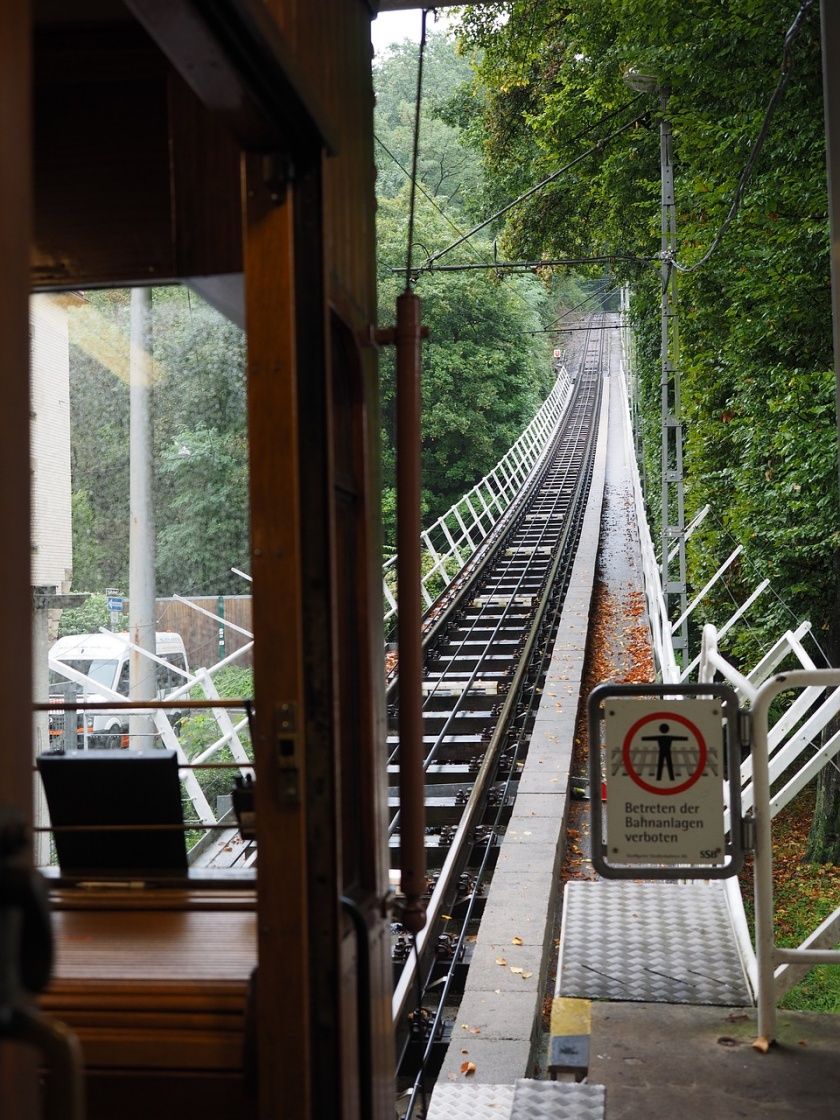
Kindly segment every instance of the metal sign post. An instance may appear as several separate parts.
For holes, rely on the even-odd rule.
[[[590,776],[593,852],[593,865],[602,876],[616,878],[718,878],[737,874],[743,862],[744,847],[741,833],[738,701],[732,688],[715,685],[601,685],[589,697]],[[725,787],[728,782],[733,836],[728,842],[724,836]],[[606,796],[606,817],[602,808]]]
[[[124,607],[124,599],[116,588],[106,588],[107,606],[110,617],[110,624],[112,631],[117,631],[120,626],[122,614]]]

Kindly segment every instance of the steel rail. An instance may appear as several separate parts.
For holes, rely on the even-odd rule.
[[[539,497],[539,490],[535,487],[529,491],[527,502],[517,510],[517,515],[498,545],[492,557],[488,557],[477,577],[488,581],[494,579],[498,587],[523,559],[533,558],[554,532],[549,520],[559,512],[565,513],[568,503],[562,490],[572,476],[576,465],[571,455],[565,465],[565,470],[561,478],[552,475],[551,482],[557,491],[550,509],[540,511],[545,520],[538,538],[534,541],[516,543],[513,551],[508,553],[503,567],[491,564],[502,547],[508,546],[515,538],[524,518],[532,509]],[[492,604],[489,600],[481,609],[444,666],[436,666],[440,674],[437,683],[428,695],[428,700],[436,697],[439,685],[445,686],[446,672],[457,660],[475,631],[485,619],[485,613],[492,615]],[[509,601],[504,607],[492,635],[488,639],[474,671],[463,687],[465,693],[473,682],[486,657],[492,652],[492,643],[501,625],[508,621],[514,597],[519,593],[529,574],[529,569],[525,568],[513,589],[508,591]],[[558,455],[571,440],[579,441],[581,427],[584,422],[583,410],[577,417],[573,411],[577,402],[573,399],[564,423],[554,441],[553,452]],[[541,486],[548,474],[556,470],[556,462],[549,461],[538,479]],[[569,430],[576,422],[579,427],[570,434]],[[470,586],[463,594],[471,593],[474,587]],[[439,739],[445,735],[444,728],[439,734]],[[550,565],[546,559],[545,566],[547,572]]]
[[[551,481],[558,491],[547,509],[540,511],[544,522],[536,539],[519,545],[501,570],[493,573],[497,580],[527,553],[534,558],[549,533],[548,519],[557,515],[561,503],[564,516],[554,551],[535,596],[539,598],[538,606],[526,623],[528,630],[521,656],[510,683],[501,712],[497,718],[477,776],[429,903],[427,928],[417,938],[418,955],[423,958],[455,876],[466,859],[468,843],[480,811],[484,812],[488,789],[494,780],[502,748],[520,702],[533,654],[543,627],[547,608],[555,591],[558,575],[563,561],[569,568],[568,543],[579,535],[580,516],[570,516],[575,509],[582,509],[581,496],[587,489],[592,470],[580,469],[571,494],[561,492],[568,487],[572,462],[580,460],[581,443],[592,451],[597,430],[597,408],[601,379],[600,360],[594,373],[584,369],[590,357],[588,345],[582,359],[576,395],[577,406],[569,406],[572,418],[558,435],[551,458],[542,474],[541,482],[554,471]],[[416,979],[416,957],[410,957],[396,985],[393,1003],[394,1017],[398,1023],[406,1013]],[[467,681],[461,681],[462,699],[468,699],[468,691],[493,648],[493,640],[508,613],[504,610]],[[539,490],[535,487],[528,503],[520,506],[506,534],[500,537],[493,551],[494,556],[521,524],[530,507],[538,498]],[[472,591],[475,583],[486,574],[493,555],[487,555],[484,563],[462,589],[459,602]],[[454,717],[453,710],[436,740],[442,741]],[[482,610],[461,641],[461,647],[484,614]],[[527,572],[523,573],[510,595],[516,595]],[[453,602],[449,615],[453,613],[458,604]],[[603,348],[603,334],[598,335]]]
[[[446,686],[446,672],[457,660],[467,643],[483,621],[496,622],[491,635],[484,640],[485,644],[468,679],[462,682],[462,692],[453,701],[453,706],[423,762],[424,772],[432,764],[452,725],[470,699],[469,691],[492,653],[494,643],[500,630],[508,622],[515,599],[529,575],[529,569],[525,567],[513,589],[509,592],[510,598],[496,618],[489,601],[483,606],[441,670],[437,683],[426,696],[424,710],[438,695],[438,689]],[[538,496],[538,491],[532,491],[526,504],[521,507],[517,517],[493,554],[487,557],[479,576],[486,578],[486,572],[489,567],[498,584],[526,557],[525,545],[520,544],[506,557],[504,566],[498,570],[491,566],[500,549],[515,535],[523,519]],[[575,466],[574,459],[569,457],[561,479],[552,479],[559,487],[551,509],[544,513],[546,521],[536,542],[528,546],[532,555],[552,533],[548,521],[562,506],[564,511],[568,504],[562,492],[562,486],[568,483]],[[577,417],[571,411],[576,407],[574,398],[566,425],[558,431],[555,450],[559,449],[560,443],[568,437],[567,427],[573,427]],[[400,814],[397,810],[389,827],[389,835],[394,834]],[[392,763],[400,752],[398,743],[388,759]],[[571,439],[579,440],[579,431],[573,431]],[[471,586],[463,591],[462,597],[473,592]],[[546,561],[546,571],[551,566]],[[550,462],[546,469],[551,472]]]
[[[406,1120],[411,1117],[438,1032],[458,965],[463,955],[466,935],[476,907],[492,849],[498,838],[507,799],[515,777],[515,764],[525,744],[527,717],[536,707],[537,686],[547,670],[568,584],[559,587],[552,577],[547,585],[547,598],[555,600],[547,620],[548,609],[536,621],[537,641],[544,633],[548,637],[538,657],[539,669],[528,692],[528,709],[517,735],[514,757],[490,831],[484,842],[484,850],[466,910],[461,920],[461,928],[451,956],[451,963],[443,979],[443,985],[438,994],[438,1007],[429,1026],[426,1047],[412,1087],[404,1116]],[[579,500],[571,505],[574,515],[569,517],[562,541],[558,547],[554,576],[558,575],[563,560],[566,574],[570,574],[582,526],[586,500]],[[588,496],[594,465],[594,449],[597,443],[597,417],[600,398],[601,378],[596,376],[598,391],[595,395],[593,422],[588,433],[587,454],[578,482],[579,495]],[[523,655],[522,661],[528,674],[532,676],[534,656]],[[602,367],[604,335],[601,331],[598,366]],[[509,735],[510,726],[503,729],[502,740]]]

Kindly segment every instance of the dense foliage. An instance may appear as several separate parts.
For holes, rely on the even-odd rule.
[[[563,5],[514,0],[466,10],[461,29],[465,46],[482,53],[475,103],[480,107],[482,149],[500,195],[511,196],[573,158],[647,106],[651,119],[605,144],[516,211],[504,235],[511,252],[614,253],[614,274],[631,285],[640,363],[645,467],[655,522],[659,488],[659,263],[659,97],[634,94],[622,79],[630,68],[671,90],[666,110],[673,125],[679,262],[687,267],[700,261],[721,227],[780,74],[783,40],[799,9],[792,0],[703,1],[689,5],[680,0],[571,0]],[[765,575],[773,588],[732,635],[726,652],[750,665],[795,618],[811,618],[820,645],[836,665],[840,651],[840,584],[837,461],[818,4],[806,4],[807,11],[789,55],[789,82],[747,186],[740,211],[708,260],[680,278],[681,359],[687,514],[709,501],[714,512],[690,543],[689,578],[699,590],[737,541],[746,547],[741,561],[711,593],[694,620],[724,620]],[[840,857],[840,781],[829,767],[821,781],[810,854],[822,859]]]
[[[578,0],[561,6],[517,1],[469,10],[464,18],[465,43],[483,51],[479,99],[484,108],[486,162],[497,170],[499,190],[513,194],[575,156],[647,107],[652,112],[649,127],[632,127],[519,208],[507,227],[506,241],[514,253],[615,253],[614,273],[633,286],[646,421],[646,472],[657,495],[659,382],[658,265],[618,259],[632,255],[650,262],[659,248],[659,98],[630,91],[622,78],[628,67],[655,76],[672,90],[667,110],[673,125],[680,262],[690,265],[704,255],[729,208],[735,186],[779,75],[782,40],[797,10],[788,0],[685,4],[675,0]],[[793,73],[737,217],[708,263],[680,279],[683,397],[688,514],[709,501],[715,514],[693,541],[690,576],[699,588],[737,540],[745,545],[745,562],[707,601],[708,616],[720,620],[767,574],[780,598],[767,597],[752,624],[735,638],[734,654],[750,658],[795,615],[811,618],[836,657],[838,648],[837,491],[827,225],[818,13],[807,16],[792,53]],[[625,110],[598,126],[599,118],[623,106]]]
[[[497,462],[533,415],[553,381],[548,336],[541,332],[556,300],[544,282],[532,275],[502,277],[482,271],[421,273],[416,283],[429,333],[423,356],[423,516],[427,523],[441,514]],[[463,89],[473,72],[443,36],[431,35],[427,51],[418,166],[414,266],[448,245],[473,224],[485,204],[484,176],[458,115]],[[377,92],[378,232],[380,322],[393,322],[396,297],[405,285],[405,264],[418,47],[408,42],[396,48],[377,65],[374,77]],[[381,359],[384,466],[383,519],[386,552],[394,550],[395,521],[393,478],[395,385],[393,355],[385,352]],[[491,238],[479,236],[442,259],[441,264],[492,261]]]
[[[158,595],[240,592],[241,580],[230,573],[230,567],[248,562],[247,452],[244,367],[244,337],[241,331],[184,288],[167,288],[153,292],[153,455],[156,538],[156,579]],[[128,394],[129,292],[88,293],[84,306],[70,312],[74,589],[100,591],[110,584],[127,591],[129,520],[129,403]]]

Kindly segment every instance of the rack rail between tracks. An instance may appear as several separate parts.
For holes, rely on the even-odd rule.
[[[436,871],[428,902],[428,923],[407,952],[407,939],[395,928],[395,958],[405,957],[396,968],[393,1010],[399,1049],[404,1055],[412,1043],[423,1052],[417,1064],[422,1071],[440,1038],[443,1018],[456,967],[463,967],[466,935],[482,906],[482,892],[514,793],[539,698],[538,689],[550,652],[577,545],[592,474],[602,382],[604,334],[592,320],[567,410],[551,449],[489,539],[428,612],[424,637],[424,734],[428,814],[442,813],[453,823],[430,826],[426,852]],[[389,734],[391,784],[395,785],[400,750],[395,730]],[[395,803],[389,831],[393,855],[398,851],[399,810]],[[394,727],[398,704],[398,678],[388,688],[389,715]],[[434,1001],[424,995],[430,979],[435,983]],[[441,970],[442,958],[452,966]]]

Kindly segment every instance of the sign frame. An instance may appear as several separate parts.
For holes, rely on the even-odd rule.
[[[601,684],[590,693],[587,704],[589,739],[589,760],[592,861],[596,872],[605,878],[660,879],[714,879],[730,877],[741,871],[745,859],[740,781],[740,728],[738,699],[733,689],[727,685],[678,683],[668,684]],[[724,861],[721,865],[684,863],[666,865],[640,862],[624,863],[610,863],[607,857],[608,847],[603,841],[604,817],[601,760],[605,745],[603,705],[609,697],[635,697],[674,703],[684,698],[719,700],[724,713],[726,729],[725,754],[729,785],[730,835],[724,846]]]

